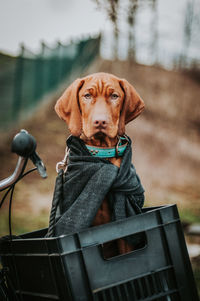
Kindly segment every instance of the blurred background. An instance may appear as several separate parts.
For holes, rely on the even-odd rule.
[[[66,125],[57,116],[54,111],[55,102],[67,86],[76,78],[95,72],[102,71],[112,73],[122,78],[126,78],[134,86],[145,102],[146,108],[143,114],[127,126],[127,133],[133,140],[133,160],[146,192],[146,206],[153,206],[177,203],[184,228],[190,255],[197,282],[200,283],[200,185],[199,181],[200,155],[200,2],[196,0],[86,0],[82,1],[56,0],[0,0],[0,142],[0,179],[9,176],[15,167],[17,156],[11,153],[10,147],[13,136],[23,127],[37,138],[37,150],[47,167],[48,179],[43,181],[35,172],[26,177],[16,186],[12,211],[12,228],[15,235],[47,226],[56,176],[55,166],[64,156],[66,138],[69,134]],[[5,202],[0,211],[0,236],[8,234],[8,202]]]

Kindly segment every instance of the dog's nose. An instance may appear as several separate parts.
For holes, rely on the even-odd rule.
[[[104,119],[99,119],[101,118],[94,120],[94,127],[97,128],[106,128],[107,124],[107,121]]]

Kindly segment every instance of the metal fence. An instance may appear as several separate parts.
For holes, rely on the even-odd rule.
[[[60,84],[75,73],[80,73],[84,71],[99,53],[100,43],[100,37],[87,39],[78,42],[65,45],[58,42],[55,48],[51,48],[43,43],[41,45],[41,51],[37,55],[31,52],[23,46],[21,48],[21,52],[19,56],[14,58],[7,58],[7,62],[2,62],[2,56],[0,62],[0,100],[1,104],[0,117],[0,128],[3,129],[13,124],[33,109],[47,93],[55,90],[58,86]]]

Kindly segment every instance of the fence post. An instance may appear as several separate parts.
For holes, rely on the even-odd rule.
[[[19,118],[20,114],[22,97],[23,83],[23,66],[24,54],[25,48],[23,44],[21,44],[21,50],[19,55],[16,59],[16,66],[14,78],[14,89],[13,100],[12,119],[13,121],[17,121]]]
[[[35,56],[33,63],[34,63],[34,102],[36,102],[41,98],[43,93],[44,79],[44,61],[43,57],[44,49],[43,43],[41,41],[41,50],[39,54]]]
[[[45,53],[45,48],[46,46],[44,41],[42,41],[41,44],[41,53],[43,62],[43,66],[42,75],[43,76],[42,83],[42,95],[43,97],[48,89],[47,84],[48,81],[47,78],[47,70],[48,72],[47,68],[48,64],[47,57]]]
[[[45,63],[44,59],[45,61],[44,57],[45,45],[43,41],[41,43],[41,50],[40,57],[42,66],[41,67],[41,84],[40,89],[41,89],[40,93],[40,97],[44,95],[45,93]]]
[[[57,85],[59,85],[62,80],[62,51],[61,53],[62,49],[62,45],[60,41],[58,41],[57,44],[58,51],[58,55],[57,64],[58,64],[57,69]]]

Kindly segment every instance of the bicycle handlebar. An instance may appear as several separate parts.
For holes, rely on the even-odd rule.
[[[28,158],[30,158],[33,163],[36,167],[41,177],[45,178],[47,177],[45,165],[44,164],[36,152],[36,148],[37,144],[35,138],[31,135],[25,130],[21,130],[13,139],[11,147],[11,151],[17,154],[19,157],[15,170],[11,176],[1,181],[0,182],[0,191],[5,189],[7,188],[16,182],[22,174],[26,165]]]
[[[5,189],[7,188],[16,182],[17,179],[21,176],[23,169],[24,166],[26,162],[27,158],[23,157],[20,156],[17,163],[16,167],[12,175],[9,177],[5,179],[0,181],[0,191]]]

